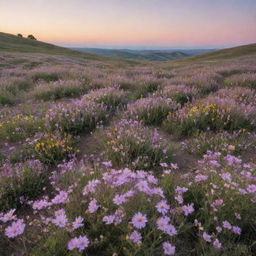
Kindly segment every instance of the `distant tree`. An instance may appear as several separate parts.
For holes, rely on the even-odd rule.
[[[33,40],[38,40],[32,35],[28,35],[28,37],[26,38]]]
[[[23,35],[19,33],[16,35],[19,37],[23,37]]]

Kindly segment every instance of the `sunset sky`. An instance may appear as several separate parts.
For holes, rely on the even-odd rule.
[[[0,0],[0,31],[15,34],[20,33],[24,35],[33,34],[38,40],[53,43],[64,46],[69,46],[135,48],[206,48],[213,47],[220,48],[256,42],[256,0]]]

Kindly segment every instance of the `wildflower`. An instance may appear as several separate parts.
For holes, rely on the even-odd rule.
[[[143,214],[139,212],[135,214],[132,219],[132,223],[134,227],[140,229],[145,227],[147,222],[147,220],[146,215],[143,215]]]
[[[98,210],[99,206],[97,203],[97,200],[96,199],[92,199],[89,204],[88,208],[88,212],[90,213],[94,213]]]
[[[52,223],[59,227],[61,227],[61,228],[66,226],[67,222],[68,222],[64,209],[59,209],[61,210],[55,211],[55,219],[52,219]]]
[[[181,195],[177,195],[176,194],[175,199],[179,204],[183,204],[184,200],[183,201],[183,196]]]
[[[181,187],[177,186],[175,190],[175,193],[178,194],[182,194],[186,192],[187,190],[188,192],[188,189],[184,187]]]
[[[64,191],[60,191],[60,193],[53,198],[51,202],[54,204],[60,204],[66,202],[68,198],[68,193]]]
[[[170,207],[166,202],[166,200],[164,200],[160,201],[158,204],[157,202],[156,208],[158,212],[164,215],[167,213],[170,208]]]
[[[164,242],[163,245],[164,254],[167,255],[174,255],[175,253],[175,246],[173,246],[168,242]]]
[[[205,232],[203,234],[203,239],[207,242],[211,242],[211,237],[213,237]]]
[[[11,211],[10,209],[8,213],[7,211],[7,213],[2,216],[4,217],[0,217],[0,220],[5,223],[11,220],[17,219],[16,218],[16,216],[12,214],[17,210],[15,209],[11,209]]]
[[[169,236],[173,236],[177,234],[176,228],[171,224],[169,224],[165,227],[165,231]]]
[[[141,234],[137,231],[136,230],[134,231],[130,234],[130,237],[129,237],[132,242],[136,243],[140,243],[142,239],[142,238]]]
[[[68,250],[72,250],[77,249],[80,251],[84,251],[83,250],[88,247],[89,243],[89,241],[87,237],[85,236],[79,236],[78,238],[76,237],[70,240],[68,244]]]
[[[165,231],[169,223],[170,219],[169,217],[166,216],[158,218],[156,222],[157,226],[158,229],[162,231]]]
[[[190,204],[182,206],[182,210],[183,210],[185,216],[187,216],[193,212],[194,212],[194,209],[193,204]]]
[[[39,201],[34,201],[32,207],[34,210],[40,210],[45,208],[49,206],[51,204],[45,200],[37,200]]]
[[[123,203],[127,202],[127,200],[124,195],[118,195],[118,194],[114,197],[113,202],[114,204],[119,205],[123,204]]]
[[[73,229],[76,229],[83,226],[83,222],[84,220],[80,215],[79,218],[78,216],[72,224]]]
[[[226,173],[222,173],[221,176],[221,178],[225,181],[231,182],[231,174],[227,172]]]
[[[252,184],[251,184],[246,187],[248,188],[246,188],[249,193],[254,193],[255,195],[256,191],[256,185]]]
[[[219,226],[218,227],[217,225],[216,230],[219,234],[222,230],[223,229]]]
[[[220,240],[216,239],[215,240],[213,243],[214,247],[219,249],[223,246],[222,245],[219,241]]]
[[[25,227],[25,225],[23,219],[19,219],[16,221],[12,222],[12,224],[5,229],[5,235],[9,238],[13,238],[19,235],[23,234]]]
[[[232,225],[227,221],[223,221],[223,223],[222,223],[224,228],[228,229],[229,230],[233,229],[232,228]]]
[[[199,174],[195,176],[195,182],[197,182],[204,181],[208,179],[208,176],[206,175]]]
[[[241,233],[241,228],[237,226],[233,226],[232,229],[235,234],[240,235]]]
[[[107,215],[109,216],[104,216],[102,220],[104,222],[107,224],[111,224],[114,223],[115,217],[114,215]]]

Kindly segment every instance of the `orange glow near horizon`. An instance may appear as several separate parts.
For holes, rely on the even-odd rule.
[[[237,0],[224,1],[220,0],[213,1],[207,0],[134,0],[129,1],[117,0],[72,0],[26,0],[20,1],[14,0],[0,2],[0,31],[14,34],[21,33],[25,35],[34,34],[39,40],[62,45],[77,46],[97,45],[142,46],[170,46],[199,47],[236,45],[256,42],[256,1],[250,0],[241,1]]]

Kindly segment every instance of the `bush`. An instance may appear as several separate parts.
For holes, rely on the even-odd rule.
[[[169,113],[174,111],[180,106],[170,99],[168,99],[160,97],[152,97],[150,98],[146,98],[140,99],[134,102],[135,103],[130,103],[127,107],[127,112],[124,114],[129,118],[136,119],[143,122],[146,125],[160,125],[165,118],[166,118]]]
[[[34,82],[39,82],[37,81],[42,80],[46,82],[50,82],[59,80],[59,74],[57,73],[53,73],[39,72],[34,74],[33,73],[32,78]]]
[[[104,105],[93,102],[86,102],[83,100],[77,100],[67,104],[60,104],[56,105],[46,113],[46,120],[47,124],[53,131],[57,129],[61,131],[62,134],[67,133],[74,135],[90,133],[94,129],[95,129],[98,123],[106,121],[107,115],[107,111]]]
[[[206,130],[217,131],[224,130],[233,131],[241,129],[247,129],[251,130],[255,129],[255,118],[256,112],[255,107],[247,105],[242,105],[237,104],[234,100],[230,99],[221,99],[214,97],[210,97],[198,102],[194,105],[189,105],[179,110],[174,113],[170,113],[164,125],[167,131],[172,132],[177,132],[181,136],[186,136],[199,131],[208,131]]]
[[[126,101],[127,93],[123,90],[118,89],[120,88],[114,87],[106,87],[108,88],[97,89],[99,90],[94,90],[83,96],[82,101],[86,102],[88,101],[92,101],[97,103],[101,103],[107,106],[108,109],[115,109],[117,106],[125,104],[127,100]]]
[[[235,87],[233,86],[247,87],[252,89],[256,89],[256,74],[254,73],[244,73],[242,74],[237,74],[230,77],[226,79],[225,80],[224,82],[226,86],[228,86]]]
[[[9,93],[0,91],[1,95],[0,93],[0,105],[14,105],[16,100],[15,100],[14,96]]]
[[[94,86],[92,85],[84,85],[77,81],[67,80],[62,81],[62,79],[51,84],[46,84],[40,85],[30,94],[37,99],[46,101],[51,100],[56,100],[64,98],[73,98],[78,97],[86,93],[90,90],[94,88]]]
[[[159,93],[162,97],[170,98],[179,104],[183,105],[188,102],[192,102],[191,101],[199,96],[199,92],[197,88],[183,85],[171,85],[163,88]]]
[[[68,159],[72,157],[74,153],[73,144],[74,146],[74,139],[70,135],[62,136],[57,133],[54,134],[50,133],[37,133],[34,138],[33,138],[29,141],[33,148],[33,151],[37,159],[46,164],[56,164],[66,159]]]
[[[172,153],[170,146],[161,139],[156,131],[152,132],[145,127],[140,123],[136,121],[124,119],[117,123],[115,127],[108,132],[105,144],[106,146],[106,153],[107,157],[111,160],[114,165],[119,167],[123,166],[127,166],[130,164],[136,169],[150,169],[159,167],[161,162],[170,161]]]
[[[28,200],[34,200],[43,193],[44,189],[47,184],[47,178],[46,171],[42,165],[38,160],[32,160],[24,163],[13,165],[7,162],[0,168],[0,177],[1,175],[0,184],[0,210],[3,211],[13,208],[21,207],[22,203]]]
[[[44,124],[43,120],[33,115],[27,115],[19,114],[14,116],[10,119],[7,119],[0,122],[0,139],[3,140],[14,141],[18,141],[34,135],[37,131],[41,130]]]

